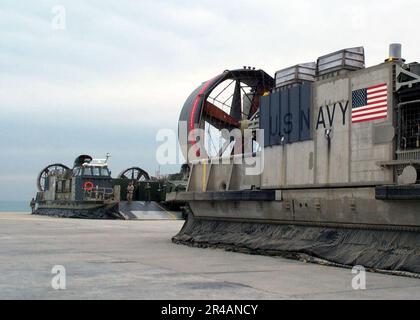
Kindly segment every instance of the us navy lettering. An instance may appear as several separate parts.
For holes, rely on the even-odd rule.
[[[321,125],[325,130],[327,128],[327,124],[326,121],[328,121],[328,127],[332,127],[333,125],[336,114],[337,106],[338,106],[341,112],[342,113],[338,115],[341,116],[343,127],[346,123],[347,113],[349,104],[349,101],[344,102],[337,102],[330,105],[320,106],[319,111],[317,119],[316,129],[317,131]]]

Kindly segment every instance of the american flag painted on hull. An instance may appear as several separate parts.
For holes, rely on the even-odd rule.
[[[385,84],[381,84],[362,89],[356,90],[352,92],[352,122],[353,124],[381,119],[386,119],[388,114],[388,90],[386,82]]]

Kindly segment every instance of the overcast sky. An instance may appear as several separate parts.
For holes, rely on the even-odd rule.
[[[409,62],[420,58],[420,44],[416,36],[420,6],[418,0],[400,0],[391,5],[383,1],[316,1],[312,0],[262,1],[181,1],[107,1],[103,0],[35,1],[1,0],[0,9],[0,200],[28,200],[36,193],[35,182],[38,172],[49,163],[61,162],[70,166],[77,154],[86,153],[101,158],[109,151],[112,155],[110,165],[114,175],[126,167],[134,165],[142,167],[154,175],[157,165],[155,159],[155,133],[160,128],[176,128],[179,113],[185,99],[197,85],[223,71],[248,65],[263,69],[273,75],[276,70],[303,62],[315,61],[318,56],[347,47],[365,46],[368,66],[380,63],[387,57],[388,43],[403,42],[403,55]],[[57,5],[64,5],[66,16],[66,30],[52,29],[52,21],[56,15],[52,10]]]

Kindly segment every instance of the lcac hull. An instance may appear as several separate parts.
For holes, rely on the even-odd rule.
[[[378,200],[382,195],[382,187],[339,187],[308,189],[271,190],[246,191],[200,192],[188,192],[177,195],[181,199],[187,201],[190,208],[196,218],[205,218],[240,221],[287,223],[310,225],[327,225],[353,228],[390,229],[420,231],[420,201],[415,198],[411,200],[400,200],[406,194],[414,188],[420,196],[420,187],[411,187],[407,189],[397,187],[393,188],[395,196],[390,195],[386,197],[399,200]]]
[[[420,277],[420,215],[418,211],[420,200],[377,200],[384,194],[379,188],[370,187],[336,188],[288,190],[238,191],[218,192],[190,192],[182,194],[183,199],[188,201],[188,219],[181,231],[173,238],[173,242],[202,247],[211,246],[235,251],[283,256],[293,258],[336,265],[345,265],[349,266],[360,265],[373,270]],[[388,197],[395,196],[401,198],[406,191],[388,191]]]
[[[399,58],[364,69],[364,48],[351,48],[319,57],[316,63],[296,66],[277,72],[275,84],[264,80],[263,84],[272,84],[268,91],[262,90],[257,77],[248,70],[229,72],[204,83],[186,100],[179,120],[188,123],[188,134],[179,135],[184,154],[192,167],[186,192],[179,200],[188,202],[190,218],[181,232],[174,238],[175,242],[203,246],[211,245],[252,252],[301,256],[308,255],[338,264],[353,265],[360,264],[372,269],[405,272],[420,273],[420,130],[418,120],[420,116],[420,64],[406,64]],[[236,82],[230,103],[219,103],[217,97],[227,88],[220,82],[233,74]],[[232,150],[226,147],[205,148],[224,135],[223,129],[229,130]],[[254,87],[250,99],[242,99],[241,79],[254,79]],[[209,131],[189,140],[183,137],[211,126],[220,130],[219,136]],[[241,137],[232,128],[238,129],[244,133]]]
[[[110,203],[105,203],[101,201],[47,201],[43,202],[40,202],[34,214],[39,215],[68,218],[91,219],[126,219],[120,214],[118,204],[114,202]]]

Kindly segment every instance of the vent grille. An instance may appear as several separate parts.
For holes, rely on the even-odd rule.
[[[420,160],[420,149],[416,150],[400,151],[398,151],[396,152],[397,156],[397,160]]]

